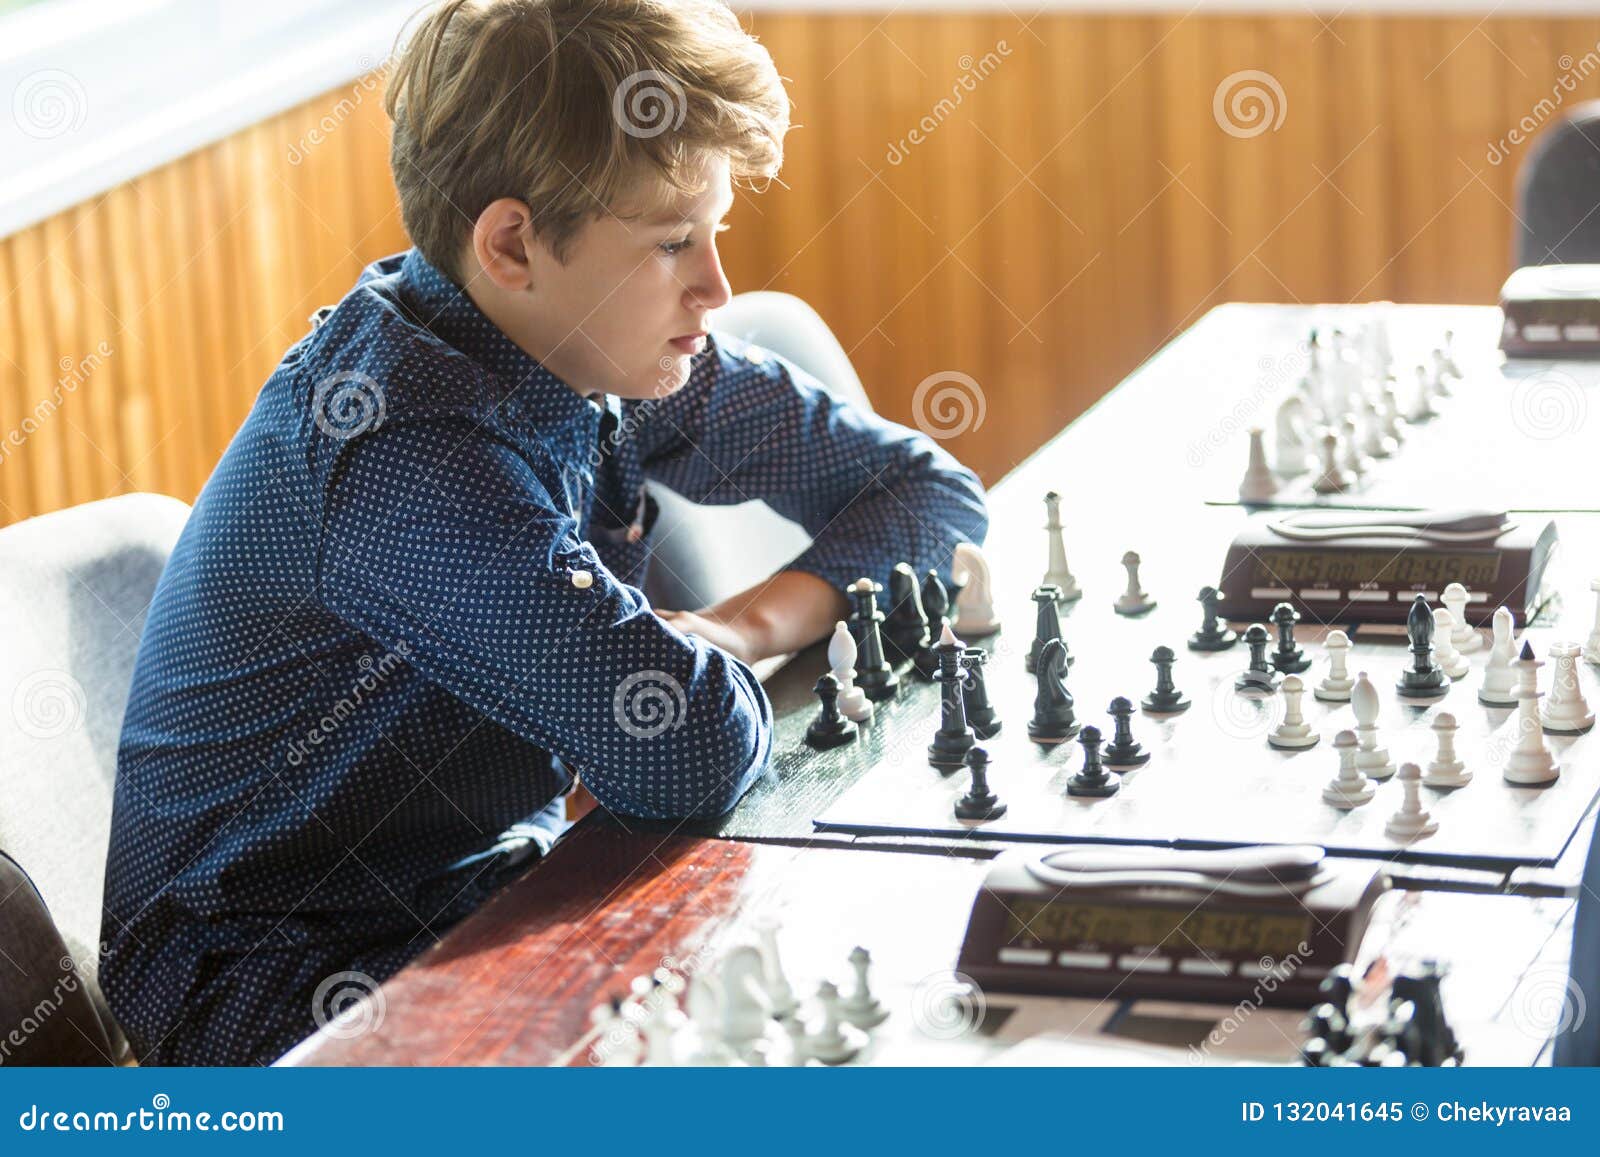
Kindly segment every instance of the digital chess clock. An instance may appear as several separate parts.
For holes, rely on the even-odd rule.
[[[1086,997],[1148,997],[1228,1004],[1246,999],[1277,1006],[1310,1007],[1330,969],[1354,959],[1374,902],[1389,886],[1381,868],[1368,862],[1327,860],[1315,845],[1185,852],[1162,848],[1075,848],[1043,853],[1012,849],[996,858],[974,903],[957,969],[987,990]]]
[[[1488,625],[1497,606],[1507,605],[1520,628],[1549,600],[1544,578],[1558,539],[1553,521],[1514,520],[1501,512],[1300,512],[1254,516],[1229,546],[1219,589],[1224,596],[1220,610],[1230,622],[1267,622],[1274,605],[1287,601],[1311,623],[1403,623],[1417,594],[1437,604],[1446,585],[1458,581],[1469,590],[1466,618],[1474,625]]]

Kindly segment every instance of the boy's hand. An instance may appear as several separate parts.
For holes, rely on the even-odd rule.
[[[687,635],[693,635],[729,653],[748,665],[765,656],[758,654],[754,642],[734,626],[715,617],[708,611],[698,612],[664,610],[656,612],[659,617]]]
[[[694,611],[658,611],[660,617],[687,634],[693,634],[725,650],[747,664],[799,651],[829,634],[835,621],[845,618],[849,611],[848,599],[822,579],[803,571],[784,571],[712,607]]]

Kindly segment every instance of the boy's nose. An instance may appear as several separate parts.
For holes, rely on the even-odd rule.
[[[731,287],[725,275],[718,255],[713,251],[699,270],[690,292],[699,309],[714,310],[726,304],[732,297]]]

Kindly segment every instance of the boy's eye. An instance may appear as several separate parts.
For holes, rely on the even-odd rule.
[[[692,237],[677,241],[671,241],[664,243],[659,247],[661,251],[669,255],[675,255],[690,248],[693,243]],[[719,223],[713,232],[720,234],[732,227],[725,223]]]

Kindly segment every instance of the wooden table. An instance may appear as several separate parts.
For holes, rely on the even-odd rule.
[[[885,1063],[1104,1063],[1107,1056],[1170,1062],[1174,1056],[1103,1032],[1116,1003],[1010,1001],[994,1026],[950,1040],[924,1005],[953,967],[969,906],[996,845],[977,841],[816,833],[811,821],[871,767],[851,752],[810,753],[797,741],[815,707],[809,687],[825,664],[820,646],[801,654],[767,681],[778,730],[772,773],[727,816],[712,823],[651,825],[593,814],[537,865],[383,986],[384,1015],[376,1030],[350,1039],[324,1029],[284,1059],[287,1064],[568,1064],[595,1059],[587,1032],[590,1009],[654,968],[697,963],[750,935],[753,920],[769,915],[783,920],[783,951],[793,977],[847,979],[843,955],[858,941],[873,949],[879,987],[899,1013],[879,1036],[872,1059]],[[1107,600],[1122,587],[1121,553],[1133,547],[1145,555],[1144,586],[1159,596],[1185,602],[1215,575],[1244,510],[1203,501],[1237,485],[1249,424],[1270,424],[1277,391],[1291,387],[1295,344],[1311,323],[1336,321],[1339,310],[1229,305],[1210,314],[992,489],[988,554],[997,573],[1043,571],[1042,493],[1063,493],[1069,558],[1081,582]],[[1405,935],[1457,967],[1449,997],[1452,1013],[1477,1042],[1478,1059],[1527,1064],[1539,1055],[1551,985],[1564,978],[1572,902],[1593,822],[1555,867],[1492,872],[1421,865],[1398,869]],[[1400,306],[1396,347],[1425,349],[1445,327],[1455,329],[1461,358],[1478,372],[1495,376],[1498,310]],[[1600,573],[1600,514],[1558,515],[1572,579]],[[1570,473],[1576,509],[1600,500],[1600,489],[1583,480],[1584,463],[1560,432],[1539,449],[1548,470]],[[935,689],[912,682],[891,709],[908,727],[931,731],[938,707]],[[1506,479],[1500,504],[1541,506],[1551,487],[1520,487],[1515,476]],[[1523,364],[1484,388],[1501,405],[1533,369]],[[1292,1023],[1264,1017],[1256,1028],[1282,1036],[1259,1047],[1291,1048]],[[1570,364],[1562,371],[1592,394],[1600,371]],[[988,420],[1026,421],[1026,415],[991,413]],[[1093,649],[1095,640],[1073,637],[1074,651]]]

